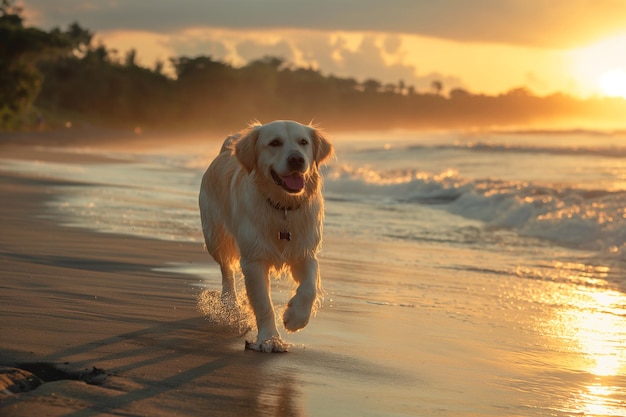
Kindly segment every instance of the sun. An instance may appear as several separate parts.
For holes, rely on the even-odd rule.
[[[570,50],[567,54],[571,59],[571,73],[575,84],[582,95],[594,95],[601,94],[607,96],[626,98],[626,32],[601,40],[595,43]]]
[[[600,89],[605,95],[613,97],[619,97],[626,98],[626,71],[621,68],[616,68],[602,73],[598,80],[598,85]]]

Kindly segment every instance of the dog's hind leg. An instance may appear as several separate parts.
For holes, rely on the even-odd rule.
[[[236,265],[239,258],[238,249],[234,240],[225,230],[220,230],[215,232],[210,245],[207,241],[207,250],[214,259],[220,266],[222,278],[222,299],[225,304],[237,305],[237,293],[235,279]]]
[[[202,206],[206,204],[206,196],[201,193],[201,217],[206,248],[209,253],[212,257],[220,266],[222,278],[222,299],[225,304],[235,306],[237,305],[237,298],[235,280],[235,276],[236,266],[239,259],[239,251],[233,237],[228,233],[223,225],[215,223],[211,217],[207,213],[210,211]]]
[[[237,305],[237,292],[235,282],[235,270],[232,263],[226,263],[224,264],[220,264],[220,266],[222,277],[222,290],[221,294],[223,302],[226,304],[230,304]]]

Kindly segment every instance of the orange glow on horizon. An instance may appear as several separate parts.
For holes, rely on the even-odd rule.
[[[626,33],[573,49],[554,49],[487,43],[460,42],[414,35],[337,31],[330,32],[307,30],[243,30],[208,28],[188,28],[169,34],[140,31],[110,31],[98,35],[97,40],[109,48],[117,50],[120,57],[132,48],[136,49],[138,64],[152,68],[157,59],[165,62],[164,73],[174,75],[168,61],[169,57],[208,55],[236,66],[245,65],[248,59],[241,54],[242,46],[257,45],[258,58],[287,51],[290,56],[282,57],[296,66],[315,68],[323,73],[363,80],[373,78],[385,83],[396,83],[400,79],[408,85],[417,85],[422,92],[430,83],[425,78],[441,77],[445,91],[460,87],[477,94],[497,95],[518,87],[528,87],[534,94],[543,95],[559,92],[581,97],[597,96],[626,97]],[[373,65],[361,65],[370,61]]]

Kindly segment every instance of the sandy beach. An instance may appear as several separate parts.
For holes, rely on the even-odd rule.
[[[152,239],[62,226],[45,203],[64,187],[89,187],[77,177],[75,182],[31,174],[15,173],[0,166],[0,367],[0,416],[230,416],[249,415],[270,416],[573,415],[623,415],[626,359],[622,353],[625,317],[608,310],[624,308],[624,294],[598,284],[597,291],[550,280],[509,278],[492,272],[460,270],[460,265],[477,254],[461,248],[444,249],[424,243],[373,242],[349,236],[326,235],[320,266],[327,295],[322,308],[304,331],[284,336],[292,346],[287,354],[262,354],[243,350],[246,336],[204,316],[197,303],[203,288],[217,289],[218,270],[200,244]],[[109,156],[49,150],[31,144],[0,147],[3,160],[52,161],[61,164],[108,164]],[[40,385],[34,389],[18,388],[29,374],[16,374],[15,367],[32,373]],[[593,334],[594,318],[613,320],[613,329]],[[291,286],[278,281],[273,288],[278,297],[285,297]],[[352,291],[356,282],[366,283],[367,292]],[[516,256],[502,249],[502,259]],[[408,261],[413,253],[419,253],[419,260]]]
[[[125,236],[96,235],[79,229],[59,227],[46,218],[42,203],[54,184],[44,180],[2,175],[0,181],[2,197],[1,276],[1,354],[3,365],[45,362],[77,372],[107,365],[108,380],[100,387],[69,380],[50,382],[35,391],[6,399],[1,404],[2,415],[74,415],[118,414],[113,410],[125,409],[138,415],[171,415],[171,410],[163,406],[163,399],[149,405],[146,401],[162,397],[170,391],[180,399],[174,407],[183,415],[192,413],[190,400],[174,393],[176,387],[223,368],[229,359],[223,355],[234,341],[213,339],[205,321],[196,311],[195,294],[183,283],[187,277],[151,271],[169,261],[195,262],[204,256],[199,246],[129,238]],[[115,376],[133,368],[140,373],[132,378]],[[217,377],[215,387],[218,392],[222,384]],[[151,384],[157,380],[164,383],[160,388]],[[225,398],[221,394],[215,396],[216,403]]]
[[[321,352],[307,352],[301,347],[286,355],[265,355],[244,350],[244,337],[205,319],[196,307],[199,291],[189,284],[198,280],[185,275],[155,270],[170,263],[211,266],[208,256],[199,244],[186,244],[98,233],[55,225],[49,218],[43,205],[55,186],[69,185],[58,181],[14,175],[3,172],[0,176],[2,233],[0,237],[0,316],[0,365],[4,366],[4,375],[10,375],[9,368],[28,369],[46,382],[35,390],[16,394],[7,392],[7,387],[16,389],[20,381],[13,385],[5,380],[0,393],[0,415],[5,416],[70,416],[115,415],[167,416],[176,415],[276,415],[289,416],[308,415],[302,382],[298,378],[298,373],[305,372],[322,382],[318,362],[334,368],[370,375],[364,364],[342,357],[320,357]],[[31,146],[2,148],[2,158],[46,160],[71,164],[102,162],[105,158],[41,151]]]

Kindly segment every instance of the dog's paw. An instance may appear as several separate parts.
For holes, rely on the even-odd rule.
[[[245,349],[259,352],[270,353],[283,353],[288,351],[289,345],[277,336],[261,342],[257,341],[253,343],[254,342],[245,341]]]
[[[293,332],[301,329],[307,325],[311,314],[311,303],[302,302],[295,295],[289,302],[287,307],[284,312],[283,317],[283,322],[284,326],[288,331]]]

